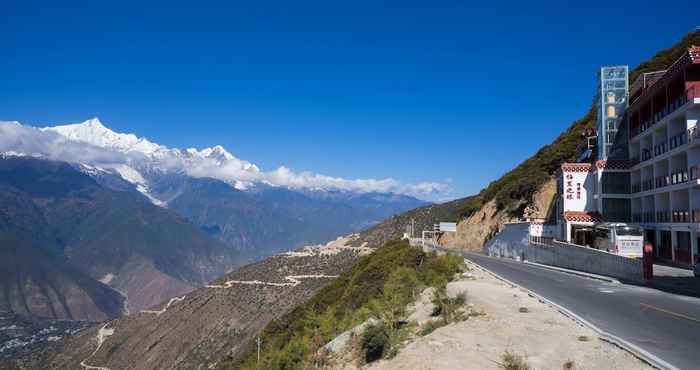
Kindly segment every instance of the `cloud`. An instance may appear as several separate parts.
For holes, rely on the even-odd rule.
[[[210,177],[231,183],[241,189],[256,183],[261,183],[298,189],[314,189],[337,190],[356,192],[379,192],[409,195],[425,199],[443,197],[451,192],[450,179],[445,182],[426,182],[407,184],[393,178],[379,179],[347,179],[319,174],[307,171],[296,172],[287,167],[282,166],[272,171],[262,171],[252,163],[238,158],[225,151],[222,147],[209,148],[199,151],[192,149],[185,150],[162,148],[159,152],[146,154],[138,151],[121,151],[70,139],[52,130],[43,130],[13,122],[0,122],[0,152],[11,152],[76,163],[83,163],[108,169],[123,170],[124,165],[140,170],[145,166],[152,166],[169,171],[179,171],[194,177]]]
[[[41,130],[36,128],[22,125],[16,122],[0,122],[0,152],[10,152],[68,162],[105,164],[116,163],[124,163],[124,155],[118,152],[70,140],[54,132]]]

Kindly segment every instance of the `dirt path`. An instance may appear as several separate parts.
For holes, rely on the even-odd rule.
[[[171,298],[167,304],[163,309],[159,310],[142,310],[140,311],[141,313],[154,314],[157,316],[159,316],[167,311],[168,308],[173,304],[177,302],[179,302],[185,299],[186,298],[185,294],[184,296]]]
[[[110,324],[106,324],[101,328],[100,328],[96,337],[97,341],[97,346],[90,356],[83,360],[80,364],[82,367],[88,370],[110,370],[109,368],[105,367],[94,366],[86,364],[86,362],[97,353],[107,338],[115,333],[115,329],[112,328],[108,330],[106,326]]]
[[[367,369],[380,370],[416,369],[420,370],[499,369],[505,351],[522,356],[533,369],[618,369],[622,370],[651,369],[648,365],[621,349],[599,339],[594,331],[577,323],[525,292],[504,283],[482,270],[473,268],[471,278],[465,278],[448,284],[447,291],[452,297],[465,291],[468,304],[474,304],[473,309],[477,312],[483,311],[484,315],[472,317],[465,321],[440,328],[428,335],[414,338],[392,360],[385,360],[366,366]],[[428,305],[430,300],[422,300]],[[415,307],[419,311],[425,307]],[[413,317],[425,316],[420,314]]]
[[[207,285],[206,288],[219,289],[228,289],[238,284],[243,285],[261,285],[283,287],[294,287],[300,284],[303,279],[335,278],[337,278],[337,275],[327,275],[318,274],[314,275],[291,275],[284,277],[288,282],[283,283],[275,282],[267,282],[256,280],[247,281],[237,280],[231,280],[227,281],[222,285]]]

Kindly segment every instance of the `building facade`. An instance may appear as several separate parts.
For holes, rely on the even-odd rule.
[[[558,224],[561,239],[583,245],[589,244],[590,227],[600,222],[625,222],[640,225],[645,231],[645,239],[653,245],[656,258],[690,266],[698,261],[700,241],[700,128],[697,124],[700,119],[700,47],[693,46],[666,70],[642,74],[629,86],[626,66],[602,67],[600,75],[600,87],[597,99],[598,111],[596,160],[588,163],[569,163],[562,165],[559,181],[557,206]]]

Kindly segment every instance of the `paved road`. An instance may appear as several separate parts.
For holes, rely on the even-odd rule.
[[[565,307],[607,332],[631,342],[680,369],[700,369],[700,299],[667,293],[643,287],[621,284],[614,284],[554,271],[511,260],[493,258],[474,253],[463,253],[466,258],[501,276]]]

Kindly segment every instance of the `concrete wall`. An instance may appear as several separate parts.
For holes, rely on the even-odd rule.
[[[531,244],[528,239],[528,223],[519,223],[517,224],[506,224],[503,230],[488,242],[484,247],[484,252],[490,255],[528,261],[585,272],[609,276],[628,281],[637,282],[643,282],[643,268],[642,261],[637,259],[631,259],[598,250],[556,241],[548,245]]]

